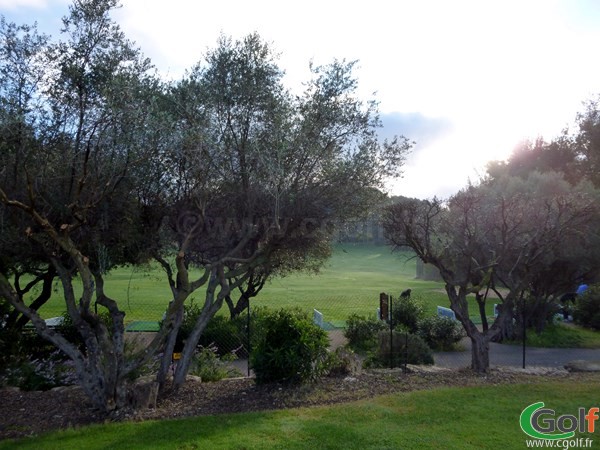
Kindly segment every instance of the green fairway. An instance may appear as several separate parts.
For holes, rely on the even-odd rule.
[[[531,404],[542,401],[558,415],[576,414],[580,407],[587,409],[598,406],[598,384],[564,379],[559,381],[547,381],[531,384],[439,389],[389,395],[361,401],[331,406],[284,410],[269,412],[223,415],[155,422],[107,424],[53,433],[42,437],[29,438],[16,442],[0,442],[0,449],[148,449],[396,449],[507,449],[526,448],[526,435],[520,430],[519,417],[524,408]],[[575,438],[599,438],[597,433],[577,433]]]
[[[319,274],[297,274],[271,280],[252,302],[252,306],[265,306],[271,308],[297,306],[311,312],[316,309],[323,313],[325,321],[341,327],[350,313],[374,316],[379,305],[379,292],[385,292],[396,297],[403,290],[411,288],[414,295],[423,301],[428,312],[435,314],[437,305],[448,307],[449,303],[441,283],[415,279],[416,271],[416,261],[409,252],[392,253],[388,246],[377,246],[361,244],[338,244],[335,249],[334,254]],[[115,269],[106,278],[106,290],[109,295],[118,300],[120,306],[126,313],[126,322],[160,320],[168,304],[170,292],[164,272],[159,267],[147,266],[143,267],[128,267]],[[65,310],[58,281],[55,286],[56,296],[40,311],[45,318],[60,315]],[[193,301],[202,302],[202,290],[192,295]],[[472,302],[471,313],[477,319],[477,306]],[[491,301],[487,313],[491,315],[493,306]]]

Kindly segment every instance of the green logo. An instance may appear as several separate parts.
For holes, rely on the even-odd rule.
[[[599,419],[598,414],[600,410],[598,407],[590,408],[588,412],[583,408],[579,408],[578,415],[565,415],[555,418],[555,411],[548,408],[544,408],[544,402],[537,402],[526,407],[522,412],[520,416],[520,426],[524,433],[533,438],[548,440],[563,440],[573,438],[576,431],[593,433],[595,422]]]

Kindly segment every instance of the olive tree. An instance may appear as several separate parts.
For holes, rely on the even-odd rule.
[[[56,44],[32,38],[27,27],[5,26],[15,39],[2,41],[3,51],[17,56],[4,61],[6,71],[22,76],[22,80],[8,77],[1,80],[2,93],[27,95],[4,95],[2,125],[11,134],[3,134],[0,194],[3,236],[7,231],[10,241],[2,241],[3,248],[13,247],[0,268],[0,295],[17,311],[30,320],[39,334],[54,344],[73,361],[82,386],[97,407],[108,412],[126,405],[126,377],[160,347],[160,338],[148,349],[132,361],[126,361],[124,355],[124,313],[105,288],[104,274],[116,265],[144,260],[147,248],[152,248],[152,221],[148,219],[144,198],[152,188],[143,188],[152,157],[146,152],[152,139],[149,126],[157,83],[151,74],[149,62],[130,43],[108,15],[117,4],[114,0],[75,1],[64,20],[64,40]],[[84,350],[49,327],[37,312],[36,301],[26,305],[19,279],[24,272],[46,280],[59,277],[67,313],[84,340]],[[95,312],[96,304],[106,310],[111,318],[108,327]],[[76,293],[75,278],[81,282],[81,293]],[[10,99],[18,97],[20,101],[16,109]],[[29,48],[18,56],[16,49]]]
[[[439,270],[452,308],[472,342],[472,368],[480,373],[489,369],[489,342],[509,332],[513,322],[515,307],[525,307],[524,300],[529,297],[549,299],[559,292],[561,284],[590,276],[600,268],[600,254],[596,251],[590,252],[592,245],[597,250],[598,240],[593,230],[599,225],[599,211],[598,192],[585,184],[572,187],[557,174],[544,174],[532,173],[529,178],[503,177],[493,182],[467,187],[446,201],[403,199],[388,208],[384,223],[385,232],[390,243],[396,247],[409,246],[426,263],[430,263]],[[501,304],[500,313],[490,327],[485,312],[485,297],[489,290],[494,291]],[[483,325],[481,331],[469,315],[469,300],[472,296],[478,304]]]
[[[378,197],[385,178],[398,175],[409,143],[404,137],[378,143],[375,129],[380,125],[375,102],[364,104],[357,97],[352,63],[338,62],[315,68],[302,96],[295,96],[286,91],[271,48],[254,34],[237,43],[224,37],[184,79],[166,87],[154,77],[148,60],[128,41],[109,15],[117,0],[76,0],[64,20],[64,41],[41,46],[24,66],[31,69],[27,76],[34,95],[24,100],[21,116],[4,107],[1,126],[23,131],[3,140],[0,198],[5,249],[14,243],[14,250],[0,267],[0,295],[18,312],[31,320],[37,332],[73,360],[84,389],[97,406],[109,412],[126,404],[126,377],[158,351],[164,353],[157,381],[165,383],[185,303],[195,291],[203,293],[203,309],[188,339],[174,375],[175,388],[183,383],[203,329],[236,289],[248,298],[257,293],[268,276],[317,265],[326,255],[334,223],[364,211]],[[147,261],[151,256],[163,266],[172,293],[163,327],[149,346],[129,361],[124,356],[124,313],[105,285],[105,274],[113,267]],[[20,273],[34,273],[42,269],[60,280],[67,311],[84,341],[83,350],[47,326],[33,305],[24,303],[26,288],[19,288]],[[111,315],[108,327],[95,313],[97,304]],[[2,93],[19,91],[2,79]],[[74,279],[81,283],[81,293],[76,293]],[[25,33],[18,42],[27,43],[29,39]]]
[[[195,327],[187,340],[175,372],[174,382],[177,387],[183,382],[199,338],[208,322],[226,301],[230,303],[233,290],[241,289],[241,297],[255,295],[269,275],[309,266],[326,257],[334,224],[366,210],[376,199],[386,177],[398,175],[405,154],[412,144],[402,137],[389,142],[378,142],[376,132],[379,122],[376,103],[363,104],[356,94],[357,81],[353,74],[354,63],[338,61],[323,67],[313,67],[313,78],[306,83],[304,94],[293,96],[283,86],[282,75],[270,46],[254,33],[238,42],[222,36],[216,48],[183,79],[173,87],[171,113],[177,121],[177,136],[181,139],[164,158],[170,162],[173,198],[168,223],[177,245],[175,264],[171,265],[165,255],[157,255],[167,274],[174,298],[165,320],[172,328],[159,381],[164,382],[181,317],[181,304],[196,290],[203,289],[204,305]],[[200,268],[201,276],[190,280],[190,267]]]
[[[36,132],[45,112],[37,94],[46,77],[45,65],[48,36],[39,34],[35,26],[21,25],[6,22],[4,18],[0,16],[0,131],[0,157],[2,161],[2,184],[5,188],[14,190],[20,182],[20,173],[28,155],[38,149]],[[0,217],[2,228],[0,235],[0,272],[14,278],[15,293],[21,300],[42,284],[35,299],[31,301],[30,307],[36,311],[48,301],[56,272],[52,265],[40,258],[36,246],[17,237],[25,227],[18,217],[8,214],[5,208],[0,208]],[[5,302],[5,313],[0,326],[4,332],[18,333],[27,322],[27,318]]]

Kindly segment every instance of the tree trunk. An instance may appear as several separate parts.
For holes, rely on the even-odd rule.
[[[243,293],[240,297],[235,305],[233,303],[230,296],[226,296],[225,300],[229,308],[230,315],[230,319],[232,320],[240,316],[248,307],[249,303],[249,299],[247,294]]]
[[[216,285],[212,279],[207,289],[205,303],[201,313],[196,322],[193,329],[185,343],[181,358],[176,365],[175,372],[173,379],[173,386],[175,390],[182,386],[185,381],[188,372],[200,338],[202,334],[209,322],[219,310],[222,305],[224,296],[217,296],[215,301],[215,291]]]
[[[489,338],[486,334],[477,332],[470,336],[472,347],[472,361],[471,366],[472,370],[478,373],[488,373],[490,364],[489,361]]]
[[[484,296],[479,293],[476,293],[476,300],[478,304],[479,311],[481,320],[482,322],[482,329],[484,333],[487,332],[487,331],[489,327],[488,323],[485,309],[485,305],[486,301]]]
[[[464,286],[457,288],[451,284],[447,283],[445,287],[449,298],[452,310],[455,312],[456,316],[461,323],[472,343],[472,358],[471,369],[478,373],[487,373],[489,370],[489,334],[490,330],[486,330],[483,334],[470,319],[468,308],[467,297],[468,289]]]
[[[44,305],[52,297],[52,287],[56,272],[53,266],[49,265],[47,271],[38,279],[43,282],[41,291],[37,298],[30,303],[29,308],[35,311],[38,311],[40,307]],[[25,314],[21,314],[16,310],[9,315],[6,321],[6,327],[15,329],[16,330],[20,330],[29,322],[29,318]],[[24,291],[17,291],[17,292],[22,301],[25,292],[29,292],[29,284]]]
[[[502,342],[506,340],[512,340],[515,336],[514,309],[512,305],[509,301],[505,300],[499,306],[499,315],[494,324],[498,329],[491,338],[491,342]]]
[[[183,319],[183,308],[176,308],[174,321],[172,329],[168,333],[167,342],[162,356],[161,363],[157,376],[157,381],[159,385],[159,390],[163,389],[172,363],[172,359],[178,335]],[[183,301],[181,301],[182,305]]]

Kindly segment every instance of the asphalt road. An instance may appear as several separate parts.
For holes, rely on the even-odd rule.
[[[596,361],[600,361],[600,349],[577,349],[541,348],[527,347],[525,353],[525,363],[526,367],[534,366],[545,367],[564,367],[565,364],[575,360]],[[522,367],[523,363],[523,350],[522,346],[490,343],[490,366],[501,366]],[[471,344],[469,339],[465,338],[461,343],[464,347],[464,351],[454,352],[440,352],[434,353],[435,366],[454,368],[470,366],[471,360]]]

